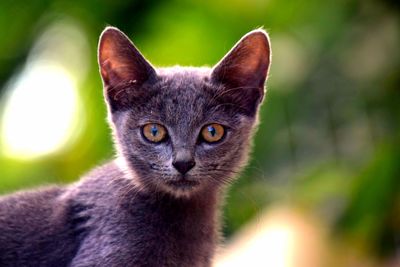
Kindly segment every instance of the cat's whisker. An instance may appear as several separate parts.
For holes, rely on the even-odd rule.
[[[217,185],[223,184],[224,185],[229,185],[231,182],[230,176],[229,178],[221,176],[219,177],[218,178],[211,175],[208,177]]]

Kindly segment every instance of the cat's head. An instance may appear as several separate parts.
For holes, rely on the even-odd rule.
[[[116,28],[107,27],[101,35],[99,45],[99,63],[110,120],[114,135],[117,150],[124,161],[136,184],[144,190],[167,192],[177,196],[189,196],[195,192],[219,188],[234,178],[246,163],[251,137],[257,122],[257,113],[264,96],[264,85],[270,65],[270,46],[268,36],[264,30],[256,30],[246,34],[214,68],[175,67],[155,69],[140,53],[127,37]]]

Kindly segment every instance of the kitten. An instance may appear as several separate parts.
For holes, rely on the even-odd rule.
[[[110,123],[118,155],[117,159],[95,169],[78,182],[67,187],[53,187],[18,193],[0,198],[0,266],[192,266],[211,266],[214,252],[219,238],[219,207],[226,186],[246,163],[249,145],[257,120],[258,108],[264,96],[264,85],[270,63],[270,44],[266,33],[262,30],[255,30],[244,36],[214,68],[179,67],[156,69],[145,59],[125,35],[116,28],[107,27],[100,37],[98,58]]]

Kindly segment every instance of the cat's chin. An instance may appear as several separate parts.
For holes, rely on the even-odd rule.
[[[165,182],[163,188],[169,193],[177,197],[190,197],[193,193],[197,191],[201,188],[201,184],[199,181],[185,178],[186,177],[181,177],[178,179],[170,180]]]
[[[189,190],[195,187],[199,186],[200,183],[197,181],[193,181],[185,179],[179,179],[181,180],[176,180],[167,182],[167,185],[173,188],[182,189],[189,189]]]

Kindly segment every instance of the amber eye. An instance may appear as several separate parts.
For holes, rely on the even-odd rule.
[[[223,137],[225,133],[225,130],[223,126],[219,124],[215,123],[213,123],[203,127],[203,128],[201,131],[201,135],[204,140],[209,143],[213,143],[221,140]]]
[[[167,132],[164,126],[161,125],[156,123],[150,123],[143,126],[142,131],[143,135],[148,141],[157,143],[163,141],[167,136]]]

